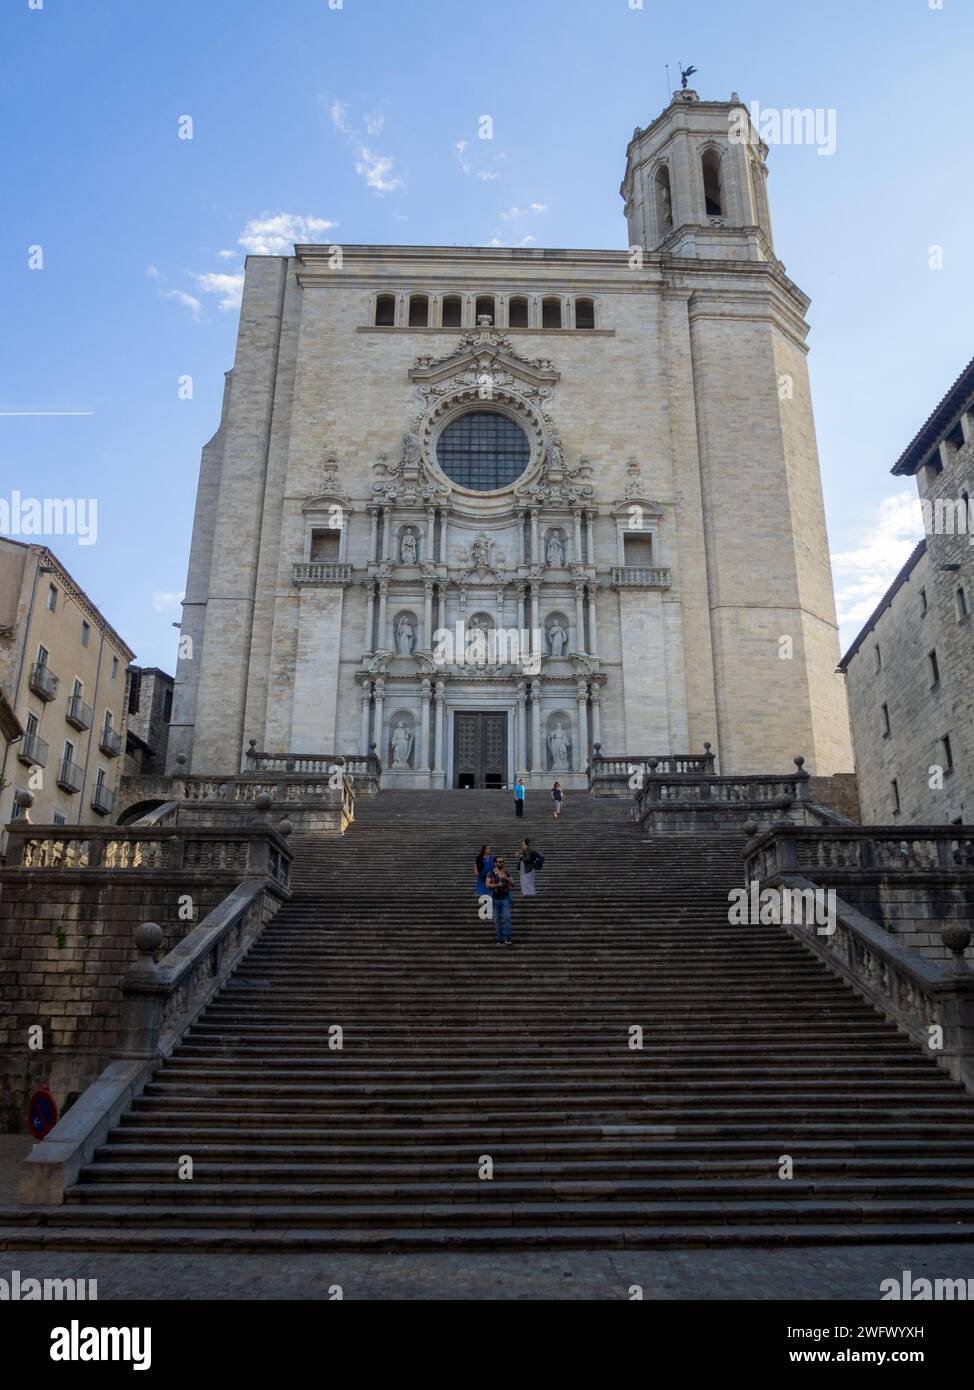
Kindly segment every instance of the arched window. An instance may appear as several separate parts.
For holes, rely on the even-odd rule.
[[[673,228],[672,200],[669,169],[668,164],[664,162],[658,167],[655,178],[655,188],[658,217],[660,229],[664,234]]]
[[[560,298],[547,297],[542,300],[542,328],[552,328],[556,329],[562,327],[562,308]]]
[[[508,309],[508,323],[511,328],[528,328],[528,301],[526,297],[518,296],[510,299]]]
[[[595,325],[594,308],[594,302],[590,299],[578,299],[575,303],[575,323],[576,329],[594,329]]]
[[[481,316],[489,316],[492,326],[495,322],[495,302],[493,296],[485,295],[477,296],[475,310],[475,318],[479,324]]]
[[[528,438],[516,422],[505,415],[492,411],[471,411],[454,420],[443,429],[436,446],[437,462],[447,477],[460,485],[475,491],[493,491],[508,487],[522,475],[529,464],[531,452]]]
[[[442,327],[461,327],[462,321],[462,301],[460,297],[455,295],[445,296],[442,302]]]
[[[410,327],[427,327],[429,322],[429,301],[426,295],[414,295],[410,297],[408,323]]]
[[[395,296],[391,294],[381,294],[376,298],[375,321],[376,326],[395,326]]]
[[[702,155],[702,165],[706,211],[708,216],[723,216],[724,212],[720,173],[720,156],[716,150],[709,148]]]

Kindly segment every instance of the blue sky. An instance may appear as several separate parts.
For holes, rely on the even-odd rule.
[[[627,237],[619,189],[628,138],[665,106],[680,61],[699,67],[692,84],[703,96],[836,111],[837,149],[826,158],[807,146],[777,146],[768,159],[777,250],[792,277],[812,298],[811,372],[837,586],[847,642],[912,546],[911,486],[888,475],[891,464],[971,356],[974,194],[970,171],[974,5],[963,0],[791,0],[644,0],[495,0],[483,5],[441,0],[273,0],[47,0],[3,1],[0,28],[0,103],[4,132],[0,272],[4,332],[0,411],[89,411],[86,415],[0,416],[1,495],[98,498],[98,543],[54,537],[52,546],[146,664],[174,667],[178,605],[185,576],[200,448],[217,426],[224,371],[232,364],[237,286],[245,251],[289,251],[289,239],[384,243],[511,244],[623,248]],[[493,140],[478,139],[478,119],[493,117]],[[179,118],[192,116],[193,140],[179,140]],[[44,268],[28,269],[29,248],[40,246]],[[193,377],[193,399],[180,399],[180,377]],[[930,247],[942,247],[943,270],[930,269]]]

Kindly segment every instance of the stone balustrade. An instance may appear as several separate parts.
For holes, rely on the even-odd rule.
[[[668,589],[671,584],[671,570],[666,567],[623,566],[611,568],[611,583],[613,587],[630,587],[656,589]]]
[[[595,796],[629,796],[643,786],[647,777],[654,774],[714,774],[715,758],[709,743],[704,745],[704,754],[608,755],[602,753],[600,744],[595,744],[592,758],[587,768],[589,790]]]
[[[292,583],[299,586],[330,585],[346,586],[352,582],[353,568],[352,564],[329,562],[295,562],[292,567]]]
[[[798,914],[782,914],[782,926],[895,1023],[968,1090],[974,1092],[974,974],[970,924],[974,914],[974,832],[960,833],[941,827],[815,827],[780,824],[753,836],[745,848],[745,879],[762,889],[775,888],[833,896],[828,930]]]
[[[255,878],[239,885],[158,963],[154,959],[165,933],[156,923],[144,922],[134,929],[134,940],[142,958],[127,971],[122,984],[121,1011],[114,1057],[23,1164],[19,1196],[20,1203],[54,1205],[63,1203],[64,1193],[151,1078],[160,1060],[170,1056],[183,1035],[240,963],[280,904],[276,885]]]
[[[804,771],[804,759],[796,756],[794,773],[780,774],[724,776],[705,771],[669,772],[650,765],[636,789],[633,817],[652,833],[704,833],[715,830],[743,829],[744,822],[755,817],[762,825],[770,825],[775,816],[780,818],[783,807],[795,806],[798,818],[804,823],[837,822],[845,824],[843,819],[811,803],[808,798],[809,775]]]

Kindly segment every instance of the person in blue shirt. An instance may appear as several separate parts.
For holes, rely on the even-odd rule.
[[[484,844],[475,860],[476,890],[478,897],[488,894],[487,879],[493,867],[494,861],[494,856],[491,852],[490,844]]]
[[[518,777],[514,789],[516,817],[523,817],[525,800],[525,787],[520,777]]]

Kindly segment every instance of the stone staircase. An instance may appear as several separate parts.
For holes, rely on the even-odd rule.
[[[621,804],[571,794],[556,826],[547,797],[529,792],[527,816],[518,822],[507,792],[384,792],[358,805],[358,820],[343,840],[295,837],[295,894],[54,1212],[22,1214],[18,1248],[411,1250],[952,1240],[974,1235],[974,1103],[960,1088],[779,928],[728,926],[728,890],[742,883],[740,836],[642,838]],[[513,860],[524,832],[547,854],[536,900],[513,897],[513,946],[497,946],[492,924],[479,920],[471,861],[485,839]],[[186,1154],[194,1161],[193,1180],[178,1180],[177,1165]],[[343,1029],[343,1049],[329,1048],[329,1028]],[[784,1155],[793,1159],[794,1177],[777,1176]],[[632,1027],[643,1028],[642,1050],[629,1047]]]

